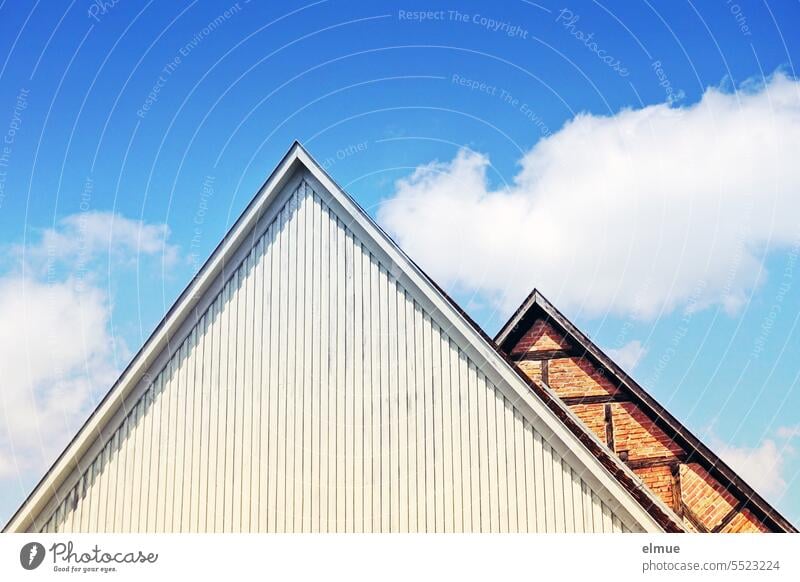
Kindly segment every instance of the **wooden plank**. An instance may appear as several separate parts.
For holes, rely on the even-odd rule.
[[[201,430],[199,466],[200,482],[198,489],[198,511],[196,528],[198,532],[206,532],[210,530],[209,522],[214,510],[210,501],[211,483],[212,467],[215,450],[212,446],[212,441],[214,410],[215,406],[212,402],[212,397],[216,395],[215,385],[212,380],[213,363],[216,357],[216,345],[214,341],[214,321],[217,301],[215,300],[204,315],[203,322],[203,350],[201,394]]]
[[[470,502],[472,518],[471,525],[471,532],[481,532],[489,530],[483,526],[488,517],[488,500],[485,496],[489,492],[484,488],[483,477],[483,470],[481,460],[482,451],[480,433],[481,420],[480,411],[480,398],[478,392],[478,372],[472,361],[466,361],[468,380],[469,433],[468,434],[470,454],[469,468],[470,484]]]
[[[355,532],[364,532],[364,405],[364,363],[365,357],[364,340],[364,324],[365,320],[364,307],[364,262],[368,260],[360,243],[356,240],[354,244],[353,283],[354,294],[353,315],[353,331],[352,356],[354,364],[353,371],[353,458],[353,528]]]
[[[292,444],[292,469],[287,471],[292,490],[290,512],[292,517],[286,521],[291,523],[291,532],[302,532],[303,480],[303,446],[304,430],[303,426],[304,369],[305,348],[304,341],[304,320],[306,309],[304,302],[305,272],[305,246],[306,248],[304,190],[301,185],[293,196],[294,215],[292,219],[293,227],[293,246],[296,253],[290,263],[295,276],[289,278],[290,284],[290,293],[294,300],[293,317],[292,321],[293,327],[289,337],[294,345],[293,358],[289,365],[294,398],[291,420],[293,429]]]
[[[505,454],[506,464],[507,506],[508,531],[514,533],[519,531],[518,526],[518,513],[517,490],[516,480],[517,476],[516,465],[516,439],[514,415],[514,409],[510,402],[504,398],[503,400],[504,408],[503,412],[505,417],[504,421],[505,427]]]
[[[229,307],[228,303],[230,287],[226,286],[220,295],[215,312],[216,319],[214,336],[215,352],[219,361],[215,371],[215,392],[212,396],[213,411],[211,429],[215,446],[213,459],[209,468],[209,478],[213,484],[209,491],[209,499],[214,509],[213,517],[210,519],[212,526],[209,531],[217,533],[224,531],[225,460],[224,455],[226,441],[227,381],[228,314]]]
[[[538,361],[547,362],[547,360],[574,357],[580,354],[577,352],[570,350],[539,350],[535,351],[529,351],[525,353],[512,355],[512,359],[517,362],[532,361]]]
[[[465,388],[466,369],[462,369],[462,362],[457,345],[449,340],[449,355],[451,370],[451,390],[449,407],[451,411],[451,427],[453,487],[452,485],[454,525],[454,531],[460,533],[465,531],[464,525],[467,502],[465,504],[464,462],[464,443],[462,439],[462,431],[468,424],[467,411],[463,397]],[[465,499],[469,499],[468,492]]]
[[[508,444],[506,440],[506,430],[505,399],[502,393],[494,388],[492,392],[494,396],[495,440],[497,471],[497,505],[498,527],[500,532],[505,533],[509,532],[509,487],[508,480],[510,473],[507,463]]]
[[[526,484],[525,441],[525,432],[523,422],[523,418],[519,410],[515,408],[512,411],[514,421],[515,463],[515,469],[517,516],[517,526],[516,531],[523,533],[528,531],[528,490]]]
[[[334,226],[326,208],[323,213],[320,231],[321,257],[321,286],[325,294],[320,305],[320,356],[323,366],[321,371],[320,404],[320,528],[321,533],[331,531],[333,523],[330,519],[330,496],[334,490],[331,486],[331,480],[336,471],[330,471],[334,463],[329,435],[334,425],[330,422],[331,394],[335,381],[330,337],[332,328],[331,319],[331,258],[334,251],[331,247],[331,233]]]
[[[407,374],[409,367],[407,363],[408,359],[407,339],[409,335],[407,323],[407,303],[405,293],[402,288],[395,282],[396,291],[397,311],[396,356],[395,365],[397,369],[397,418],[398,480],[398,532],[409,532],[409,466],[408,395],[408,381]]]
[[[435,476],[434,469],[435,465],[434,436],[435,427],[434,422],[433,379],[433,354],[431,321],[428,315],[423,313],[422,320],[423,330],[422,330],[424,373],[424,399],[425,435],[424,439],[425,447],[425,531],[430,532],[436,531],[435,495]]]
[[[428,493],[427,484],[427,464],[426,459],[427,449],[426,432],[427,428],[426,405],[426,379],[424,329],[424,323],[423,312],[415,302],[414,309],[415,382],[414,386],[415,402],[415,415],[416,437],[415,441],[416,455],[416,490],[417,502],[416,506],[417,518],[415,531],[424,532],[428,531],[427,518]]]
[[[609,402],[604,405],[604,420],[605,428],[606,444],[611,451],[615,451],[613,417],[611,405]]]
[[[343,224],[337,220],[336,239],[336,262],[335,277],[337,286],[336,299],[336,433],[336,532],[346,532],[346,503],[347,483],[345,474],[347,470],[346,461],[346,422],[345,418],[346,394],[345,374],[346,294],[345,232]]]
[[[553,494],[554,504],[553,511],[555,519],[555,531],[560,533],[566,531],[565,522],[566,518],[563,477],[564,475],[564,468],[562,459],[551,447],[553,479]]]
[[[287,511],[288,507],[287,484],[289,477],[287,457],[291,457],[291,450],[288,445],[289,432],[292,427],[287,427],[288,405],[290,401],[288,379],[288,361],[289,313],[289,285],[284,283],[284,277],[288,275],[290,242],[289,235],[288,212],[285,208],[281,213],[281,223],[279,235],[279,271],[274,275],[278,291],[278,307],[279,321],[276,340],[278,344],[278,355],[277,366],[278,372],[277,387],[277,419],[276,452],[277,456],[276,483],[276,532],[282,533],[287,531]]]
[[[545,465],[545,455],[546,457],[545,444],[541,436],[534,428],[534,459],[536,486],[536,532],[544,532],[548,531],[548,525],[552,524],[552,519],[548,524],[548,511],[547,507],[548,501],[546,493],[546,483],[549,479]]]
[[[563,402],[569,406],[614,403],[621,403],[630,401],[628,397],[623,393],[619,392],[612,394],[591,395],[581,396],[567,396],[561,397],[562,402]]]
[[[537,491],[536,470],[534,452],[534,431],[532,425],[523,418],[525,472],[526,508],[527,521],[526,528],[527,533],[533,533],[538,531],[537,522],[538,517],[537,498]]]
[[[354,515],[355,460],[354,438],[354,422],[355,404],[354,400],[355,350],[354,321],[355,316],[354,257],[355,252],[353,239],[351,233],[345,231],[344,248],[345,305],[344,316],[344,341],[341,346],[344,357],[344,449],[343,459],[345,466],[344,485],[345,503],[344,508],[345,532],[355,532]]]
[[[448,533],[453,533],[455,526],[454,510],[453,455],[453,430],[452,413],[454,409],[452,400],[453,380],[452,368],[450,360],[451,350],[449,339],[443,331],[439,328],[441,347],[441,374],[440,407],[442,412],[440,432],[442,436],[441,461],[443,466],[442,476],[443,530],[438,530]]]
[[[398,369],[400,361],[398,355],[398,342],[397,337],[400,332],[398,326],[397,299],[399,292],[394,279],[387,271],[387,308],[386,331],[388,342],[388,349],[384,366],[388,368],[388,396],[384,403],[385,410],[388,421],[388,433],[389,437],[387,462],[388,468],[389,532],[400,532],[400,474],[399,451],[401,447],[399,441],[399,402]]]
[[[237,417],[241,407],[240,389],[238,379],[241,366],[238,365],[237,357],[240,340],[239,335],[243,316],[239,301],[241,297],[242,274],[240,268],[233,273],[230,299],[228,347],[227,389],[226,440],[225,459],[226,463],[224,480],[225,488],[224,532],[235,532],[240,521],[240,499],[241,483],[239,475],[241,463],[237,457],[241,444],[241,430],[237,430]]]
[[[253,444],[254,385],[253,381],[254,367],[253,358],[254,334],[255,254],[252,249],[244,263],[243,307],[244,323],[240,337],[242,342],[239,348],[238,362],[241,369],[241,389],[238,393],[241,397],[241,416],[237,416],[241,423],[242,442],[240,455],[241,461],[241,494],[240,524],[236,531],[245,532],[251,532],[252,489],[253,477],[252,468]]]
[[[471,453],[472,447],[470,437],[470,402],[469,395],[470,387],[468,361],[459,349],[455,357],[458,372],[459,384],[456,396],[460,410],[459,414],[460,420],[459,438],[460,460],[461,465],[460,470],[456,473],[461,485],[460,489],[461,493],[456,499],[460,501],[461,513],[456,506],[456,517],[461,516],[461,528],[456,531],[470,532],[479,530],[474,526],[472,492],[471,488],[472,484]]]
[[[407,297],[405,301],[406,345],[406,377],[407,429],[406,436],[408,445],[407,450],[408,531],[412,533],[419,531],[420,524],[419,513],[420,501],[423,497],[423,493],[418,489],[419,470],[417,462],[418,458],[418,448],[420,444],[418,419],[418,404],[417,400],[419,386],[417,345],[418,329],[416,325],[416,312],[412,297]]]
[[[498,477],[498,467],[497,416],[496,412],[497,406],[497,395],[493,386],[483,377],[483,389],[486,400],[486,430],[487,440],[486,444],[487,456],[487,489],[489,493],[489,532],[500,532],[500,511]]]
[[[363,387],[362,393],[363,423],[362,433],[363,447],[362,454],[363,458],[362,501],[362,531],[367,532],[373,531],[373,504],[374,484],[373,480],[374,450],[373,436],[374,428],[373,412],[375,384],[372,377],[376,373],[373,369],[374,347],[375,339],[373,329],[374,313],[372,303],[373,289],[372,285],[374,264],[371,256],[365,251],[362,262],[362,287],[363,298],[362,303],[363,325],[362,333]]]
[[[322,266],[323,255],[327,250],[327,245],[323,243],[323,226],[325,218],[318,197],[312,193],[313,216],[312,221],[313,257],[311,263],[313,270],[311,312],[312,320],[312,349],[311,410],[309,422],[311,429],[311,468],[310,531],[316,533],[321,531],[321,499],[322,495],[321,482],[321,438],[322,413],[321,409],[324,374],[327,368],[327,357],[321,349],[323,322],[322,310],[324,302],[321,296],[324,283]]]
[[[371,446],[372,474],[370,491],[372,499],[372,526],[370,532],[382,532],[382,466],[384,449],[382,447],[382,423],[381,410],[383,399],[382,395],[381,342],[380,279],[380,268],[378,262],[372,257],[371,262],[370,290],[371,294],[371,363],[372,380],[371,389],[372,396],[371,425],[372,429]]]
[[[432,435],[431,439],[433,443],[432,456],[433,471],[434,507],[435,518],[434,525],[434,531],[441,532],[445,531],[444,496],[443,427],[443,417],[442,386],[444,381],[443,374],[441,350],[441,330],[435,322],[430,320],[432,375],[430,391],[433,421],[432,426]]]
[[[580,477],[576,471],[571,469],[570,472],[570,478],[572,489],[572,501],[573,523],[573,528],[575,532],[580,533],[586,532],[583,512],[582,491],[582,483]]]
[[[295,192],[286,204],[287,220],[286,219],[287,246],[285,251],[287,268],[282,273],[282,289],[286,288],[286,322],[285,335],[282,341],[286,344],[286,364],[285,382],[282,386],[285,392],[284,425],[285,442],[284,465],[284,502],[278,506],[284,509],[284,532],[296,532],[295,492],[297,487],[296,468],[299,446],[297,442],[297,409],[299,388],[297,380],[297,349],[296,345],[297,331],[298,259],[298,216],[298,205],[297,196]]]
[[[264,457],[266,418],[264,414],[265,384],[263,359],[265,351],[264,344],[264,236],[256,241],[253,253],[253,285],[252,310],[253,324],[251,336],[252,345],[251,418],[251,463],[250,467],[251,485],[249,532],[264,531],[265,523],[262,518],[266,515],[261,511],[262,501],[266,503],[264,492],[266,483],[266,463]]]
[[[165,400],[163,392],[164,384],[164,370],[156,378],[152,387],[153,399],[153,422],[151,441],[150,475],[148,491],[148,497],[149,501],[145,531],[151,533],[162,531],[158,528],[159,514],[158,509],[162,502],[162,496],[159,489],[159,485],[164,476],[161,471],[163,464],[164,452],[161,446],[163,431],[163,411]],[[113,504],[110,491],[113,491],[112,482],[116,478],[111,470],[112,462],[110,458],[107,470],[108,476],[105,509],[107,515],[108,507]],[[109,458],[113,453],[113,438],[107,446]],[[107,519],[102,531],[109,532]]]
[[[180,479],[175,480],[178,486],[176,495],[180,500],[180,507],[178,531],[188,532],[190,520],[192,475],[192,457],[194,430],[193,426],[194,398],[194,379],[197,336],[194,328],[187,338],[185,358],[183,364],[183,420],[180,430],[182,434],[183,444],[179,463],[180,469]]]
[[[380,411],[380,495],[381,499],[380,514],[380,532],[390,532],[391,502],[391,473],[389,403],[390,396],[390,372],[391,364],[389,360],[389,337],[388,288],[388,273],[381,267],[379,271],[379,307],[380,317],[379,321],[380,351],[379,370],[381,374],[380,379],[380,397],[378,406]]]

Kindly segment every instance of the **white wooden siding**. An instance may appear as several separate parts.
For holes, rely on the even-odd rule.
[[[128,405],[126,418],[98,455],[82,464],[82,476],[53,511],[37,520],[44,531],[171,532],[211,531],[330,532],[628,532],[628,527],[548,444],[543,437],[405,290],[402,284],[303,181],[252,248],[205,312],[195,314],[196,324],[140,399]]]

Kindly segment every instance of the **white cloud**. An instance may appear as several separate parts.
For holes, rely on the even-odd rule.
[[[75,280],[49,284],[21,277],[13,276],[0,279],[0,356],[0,376],[3,384],[1,405],[4,418],[0,432],[0,478],[14,477],[45,465],[62,448],[98,395],[113,382],[116,370],[113,364],[111,339],[108,329],[109,308],[103,293],[91,287],[80,290]]]
[[[166,266],[174,265],[178,257],[178,248],[166,242],[171,232],[166,224],[150,224],[110,212],[91,211],[66,216],[59,221],[56,228],[47,228],[42,232],[40,244],[30,247],[19,247],[15,249],[18,256],[24,255],[26,259],[42,266],[48,266],[54,262],[65,262],[73,267],[101,256],[109,257],[117,264],[131,265],[142,256],[162,254]]]
[[[734,94],[710,87],[692,107],[673,108],[665,104],[623,110],[613,116],[579,115],[556,133],[540,141],[520,159],[520,171],[503,186],[491,187],[487,178],[488,156],[462,149],[452,161],[429,163],[396,183],[395,193],[379,208],[378,219],[409,254],[438,281],[451,288],[475,291],[508,313],[535,285],[567,309],[583,309],[591,315],[610,311],[642,318],[654,317],[663,309],[697,309],[716,304],[732,312],[742,305],[750,290],[762,283],[764,251],[792,245],[800,235],[800,166],[795,159],[800,148],[800,83],[777,73],[762,87],[750,82]]]
[[[646,348],[644,348],[639,340],[633,340],[618,349],[607,349],[606,352],[613,360],[627,372],[633,371],[636,367],[641,359],[646,353]]]
[[[778,437],[784,439],[789,440],[800,437],[800,425],[796,425],[794,426],[783,426],[778,428],[776,432]]]
[[[739,447],[721,442],[717,438],[712,438],[712,447],[723,460],[749,484],[767,499],[778,499],[786,492],[787,482],[784,475],[784,465],[787,453],[792,452],[787,446],[779,446],[773,439],[766,439],[757,447]]]
[[[55,228],[43,230],[40,240],[26,247],[12,247],[7,254],[14,262],[0,278],[0,397],[0,482],[20,482],[26,489],[63,448],[98,400],[112,384],[118,374],[118,363],[128,360],[129,352],[121,341],[116,345],[110,327],[112,299],[104,292],[103,277],[110,270],[135,265],[138,258],[163,256],[168,263],[177,257],[177,248],[167,243],[169,232],[167,226],[146,224],[114,214],[93,212],[65,217]]]

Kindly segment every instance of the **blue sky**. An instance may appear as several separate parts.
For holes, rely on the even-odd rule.
[[[316,3],[198,2],[35,3],[6,0],[0,6],[0,228],[0,352],[5,431],[0,427],[0,522],[8,517],[217,243],[294,139],[298,139],[359,202],[492,334],[529,289],[537,286],[602,347],[612,352],[661,402],[735,466],[791,519],[800,521],[800,379],[800,287],[796,282],[800,196],[796,159],[800,95],[796,81],[798,3],[585,2],[407,3],[321,1]]]

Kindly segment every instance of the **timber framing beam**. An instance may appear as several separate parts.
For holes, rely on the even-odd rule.
[[[613,418],[612,411],[610,402],[604,405],[604,415],[606,439],[606,443],[610,450],[615,451]]]
[[[582,356],[578,352],[571,350],[540,350],[538,351],[531,351],[520,354],[512,354],[512,359],[518,362],[525,361],[545,361],[555,359],[578,357]]]
[[[583,404],[604,404],[628,402],[631,400],[626,395],[618,393],[613,394],[594,395],[580,396],[566,396],[561,398],[562,401],[569,406]]]
[[[682,460],[680,457],[672,456],[666,457],[655,457],[630,460],[626,464],[633,469],[647,468],[669,466],[677,466],[681,464]]]
[[[726,526],[730,524],[737,514],[741,512],[744,508],[746,504],[740,500],[724,517],[711,531],[713,533],[718,533],[722,531]]]

